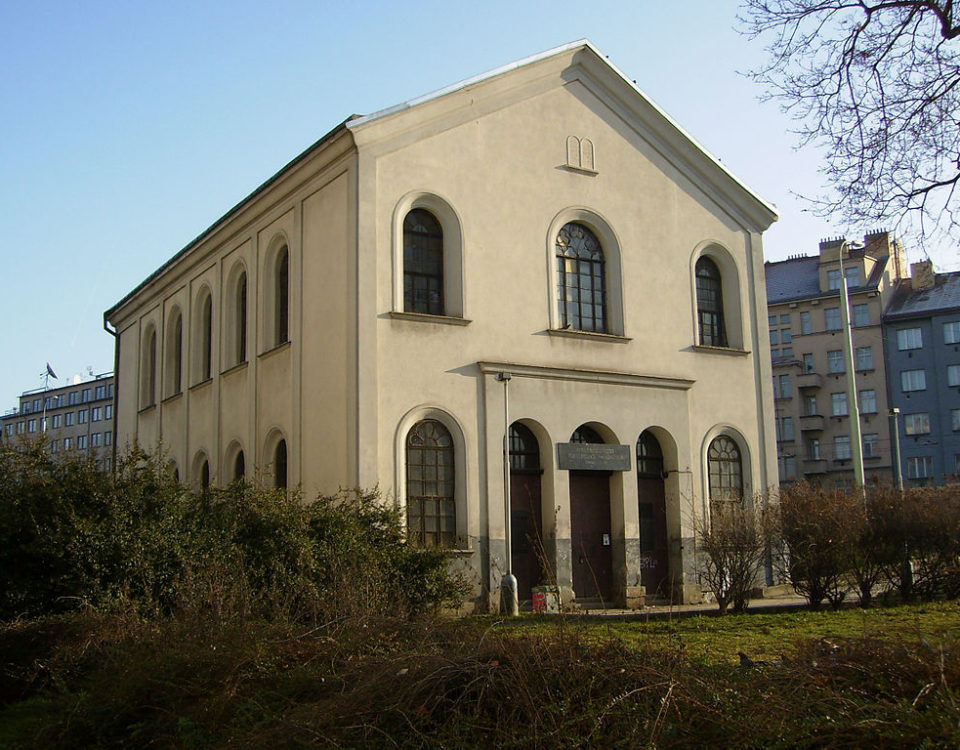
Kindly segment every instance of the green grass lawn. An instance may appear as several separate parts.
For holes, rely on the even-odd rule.
[[[738,652],[743,651],[754,659],[769,660],[789,657],[797,641],[837,637],[909,641],[925,640],[930,643],[960,642],[960,602],[939,602],[926,604],[863,609],[848,608],[815,612],[804,609],[775,613],[751,612],[722,616],[710,615],[686,615],[670,619],[645,619],[640,614],[634,619],[611,619],[572,616],[546,618],[534,615],[523,616],[518,622],[500,621],[497,627],[548,634],[559,628],[577,628],[593,639],[615,638],[627,645],[681,644],[689,658],[710,664],[739,663]]]

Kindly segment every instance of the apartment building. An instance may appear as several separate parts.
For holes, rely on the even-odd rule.
[[[892,472],[882,315],[903,273],[904,262],[901,244],[883,230],[865,235],[861,244],[838,238],[821,241],[816,256],[797,256],[784,261],[765,263],[765,268],[777,437],[778,472],[781,483],[799,480],[828,484],[845,484],[853,481],[850,409],[840,304],[840,285],[846,282],[849,296],[849,319],[852,333],[854,378],[860,416],[865,479],[891,480]]]
[[[114,373],[108,372],[85,379],[76,376],[69,385],[25,391],[19,396],[19,405],[0,417],[0,432],[4,441],[11,442],[44,438],[50,453],[95,452],[105,468],[110,469],[113,451],[114,429]]]
[[[898,285],[883,318],[886,347],[887,375],[891,405],[900,409],[899,424],[902,475],[906,484],[940,483],[954,480],[960,472],[960,272],[937,274],[928,260],[911,265],[911,276]]]

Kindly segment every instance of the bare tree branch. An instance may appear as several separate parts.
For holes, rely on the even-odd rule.
[[[960,236],[957,186],[960,181],[960,45],[960,29],[951,0],[744,0],[739,19],[742,33],[766,43],[767,64],[747,74],[765,88],[764,100],[777,100],[794,121],[801,146],[819,146],[826,155],[821,170],[829,190],[825,195],[807,196],[816,214],[852,225],[884,223],[896,225],[914,215],[928,240],[938,234]]]

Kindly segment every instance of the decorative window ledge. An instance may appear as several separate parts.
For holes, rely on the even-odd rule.
[[[631,338],[615,334],[584,331],[573,329],[551,329],[545,331],[551,336],[598,341],[610,343],[615,343],[624,344],[633,340]]]
[[[155,402],[147,405],[139,409],[138,415],[143,415],[147,413],[156,409],[157,407]]]
[[[390,318],[397,320],[404,320],[416,322],[423,322],[459,326],[465,326],[471,323],[472,320],[460,317],[396,311],[391,311],[389,314]]]
[[[209,386],[213,381],[212,376],[197,382],[190,386],[190,390],[191,392],[202,389],[205,386]]]
[[[234,373],[247,368],[248,364],[248,360],[244,360],[244,361],[236,363],[236,364],[221,372],[222,377],[228,376]]]
[[[164,405],[170,404],[182,398],[183,396],[183,392],[182,390],[170,395],[163,399],[161,403]]]
[[[696,351],[705,353],[726,355],[731,356],[746,356],[750,354],[749,350],[742,349],[738,348],[711,346],[696,344],[692,348]]]
[[[291,348],[291,340],[289,339],[259,354],[259,359],[265,359],[279,352]]]

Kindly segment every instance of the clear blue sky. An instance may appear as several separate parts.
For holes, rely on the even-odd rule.
[[[405,2],[273,0],[265,2],[51,0],[0,3],[0,245],[3,366],[0,370],[0,411],[15,405],[19,392],[41,386],[46,361],[61,376],[113,368],[113,339],[102,330],[102,313],[269,176],[348,115],[369,113],[560,44],[587,37],[683,127],[755,191],[778,206],[782,218],[765,236],[766,257],[776,261],[796,252],[815,253],[819,238],[848,231],[806,215],[791,192],[817,191],[817,153],[795,153],[789,123],[773,104],[758,104],[756,87],[737,73],[763,60],[762,49],[734,32],[737,0],[597,2]],[[954,253],[934,258],[942,269],[956,266]]]

